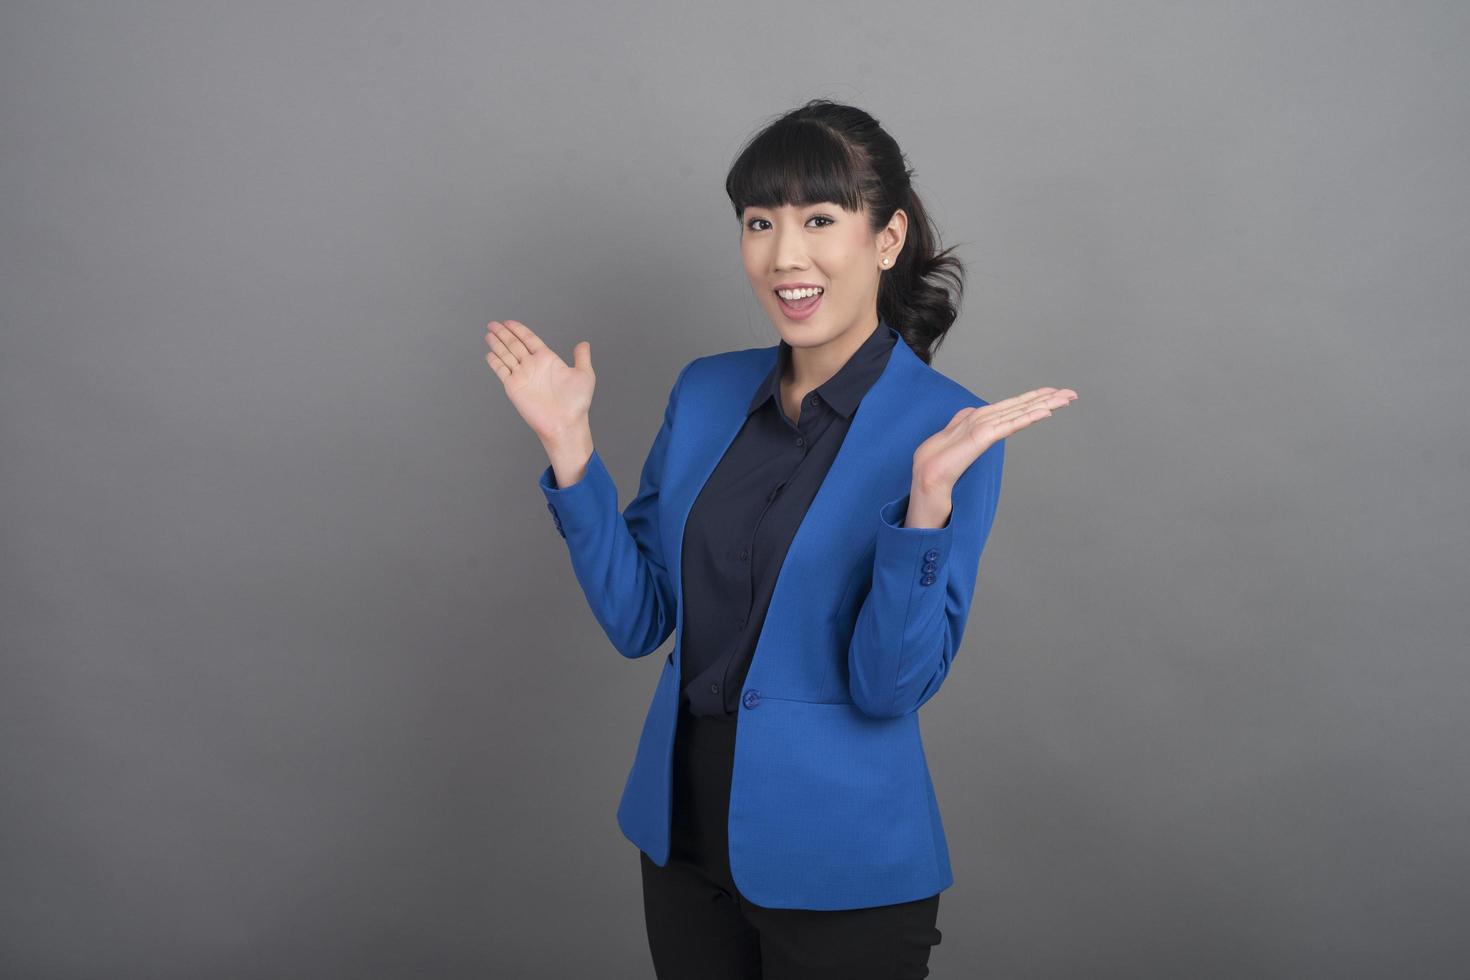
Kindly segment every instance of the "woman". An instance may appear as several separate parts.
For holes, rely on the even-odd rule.
[[[660,980],[765,977],[926,977],[940,893],[954,878],[919,733],[916,710],[936,693],[960,644],[1000,486],[1004,438],[1076,399],[1075,391],[1041,388],[991,405],[928,365],[957,313],[945,279],[962,290],[962,265],[940,251],[896,142],[865,111],[816,99],[776,120],[747,144],[727,176],[726,189],[741,225],[741,255],[747,276],[780,337],[779,344],[695,358],[679,372],[632,501],[619,513],[616,487],[593,446],[588,417],[595,381],[589,342],[577,343],[570,367],[519,321],[490,322],[487,360],[550,458],[538,481],[588,603],[615,648],[628,658],[645,656],[673,636],[616,815],[624,834],[639,846],[647,936]]]

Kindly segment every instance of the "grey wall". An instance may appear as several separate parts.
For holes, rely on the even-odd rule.
[[[1050,3],[641,5],[10,3],[0,11],[0,767],[0,975],[22,977],[650,977],[635,851],[613,816],[661,657],[629,662],[614,653],[587,608],[534,480],[546,461],[483,359],[486,321],[520,318],[563,352],[587,338],[600,376],[593,431],[628,500],[677,368],[696,355],[776,341],[744,277],[722,177],[741,142],[774,114],[817,94],[865,105],[901,140],[948,242],[971,264],[967,304],[935,366],[993,400],[1047,383],[1079,390],[1079,403],[1010,441],[1005,485],[964,650],[922,722],[958,877],[942,900],[932,975],[1022,978],[1438,978],[1464,975],[1470,860],[1467,363],[1470,313],[1470,8],[1458,3]]]

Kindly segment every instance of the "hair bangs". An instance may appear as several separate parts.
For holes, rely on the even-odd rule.
[[[737,159],[727,176],[726,191],[739,218],[747,207],[805,206],[833,201],[852,213],[861,211],[864,204],[855,161],[848,146],[839,135],[818,123],[794,120],[787,124],[773,126],[750,143]]]

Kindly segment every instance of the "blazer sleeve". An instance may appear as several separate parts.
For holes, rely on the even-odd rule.
[[[557,487],[553,468],[547,464],[538,481],[559,533],[565,540],[575,574],[594,616],[616,649],[626,658],[641,658],[656,649],[672,634],[676,616],[676,591],[665,563],[658,512],[659,492],[681,384],[690,365],[686,365],[679,373],[668,399],[663,419],[642,468],[638,491],[625,509],[618,513],[618,489],[595,447],[582,478],[570,486]]]
[[[897,717],[916,710],[936,694],[962,641],[977,579],[981,554],[997,509],[1005,446],[1002,438],[980,455],[960,477],[951,493],[952,509],[949,520],[940,528],[904,528],[909,493],[880,506],[871,587],[858,613],[848,651],[850,690],[854,704],[865,713],[877,717]]]

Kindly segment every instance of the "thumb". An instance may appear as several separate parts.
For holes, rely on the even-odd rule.
[[[581,341],[573,347],[574,367],[581,369],[592,370],[591,353],[590,343],[586,341]]]

